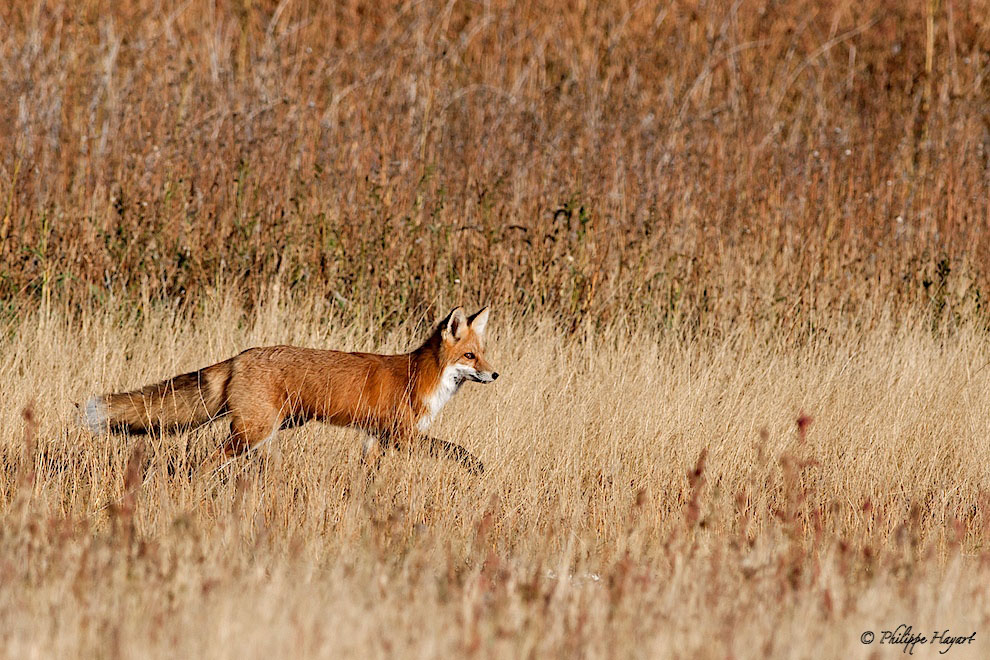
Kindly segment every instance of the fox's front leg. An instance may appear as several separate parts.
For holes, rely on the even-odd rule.
[[[416,443],[425,449],[432,457],[454,460],[460,463],[473,474],[482,474],[484,470],[484,463],[461,445],[418,433],[415,438]]]
[[[431,457],[454,460],[460,463],[473,474],[482,474],[484,470],[484,465],[480,460],[461,445],[436,438],[422,433],[413,424],[409,423],[376,434],[383,446],[401,450],[406,449],[412,449],[425,450]]]
[[[361,456],[361,464],[367,470],[369,478],[377,473],[383,452],[388,447],[389,442],[379,435],[371,432],[367,432],[362,441]]]

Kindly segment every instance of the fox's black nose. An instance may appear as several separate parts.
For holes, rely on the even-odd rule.
[[[497,372],[493,372],[492,375],[492,379],[493,381],[497,379],[499,375]]]

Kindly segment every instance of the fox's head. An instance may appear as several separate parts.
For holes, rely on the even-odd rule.
[[[456,307],[441,324],[441,357],[445,368],[452,368],[460,381],[467,380],[488,384],[498,378],[498,374],[484,356],[485,344],[485,329],[489,316],[489,309],[485,307],[469,318],[461,307]]]

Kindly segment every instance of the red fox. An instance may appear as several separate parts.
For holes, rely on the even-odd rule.
[[[408,354],[386,355],[277,346],[249,349],[228,360],[133,391],[96,396],[88,400],[83,410],[84,422],[94,434],[123,429],[137,432],[191,426],[230,416],[230,435],[220,449],[230,457],[272,440],[279,430],[315,419],[335,425],[361,428],[372,438],[365,445],[363,459],[377,441],[384,447],[420,447],[434,456],[454,459],[476,474],[484,471],[483,463],[460,445],[434,438],[424,434],[433,420],[466,380],[491,384],[499,375],[484,358],[484,334],[489,315],[487,306],[469,318],[458,306],[439,324],[423,345]]]

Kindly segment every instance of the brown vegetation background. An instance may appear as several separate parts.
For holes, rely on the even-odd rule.
[[[916,645],[915,657],[986,657],[990,648],[990,429],[987,259],[990,254],[990,5],[984,0],[825,2],[320,2],[316,1],[106,2],[0,2],[0,655],[12,657],[888,657],[910,649],[880,640],[902,623],[930,640],[935,630],[976,638],[967,646]],[[251,346],[276,343],[375,351],[405,351],[453,304],[493,304],[491,356],[503,376],[493,386],[465,386],[433,430],[479,454],[489,468],[482,479],[426,457],[390,454],[373,481],[362,473],[358,433],[314,424],[284,431],[272,445],[213,474],[199,466],[226,433],[223,424],[171,435],[93,437],[79,427],[75,404],[94,392],[131,388],[225,358]]]
[[[14,2],[0,10],[5,33],[0,43],[0,181],[3,187],[0,293],[6,300],[63,294],[76,301],[135,295],[193,300],[222,280],[252,304],[260,285],[279,282],[398,319],[448,297],[511,303],[515,309],[608,320],[620,309],[642,311],[650,320],[690,319],[703,325],[765,315],[782,325],[803,324],[814,310],[851,311],[878,304],[986,306],[986,275],[990,133],[986,83],[989,43],[986,2],[694,2],[520,3],[476,2],[328,3],[244,1],[212,3],[108,2]]]

